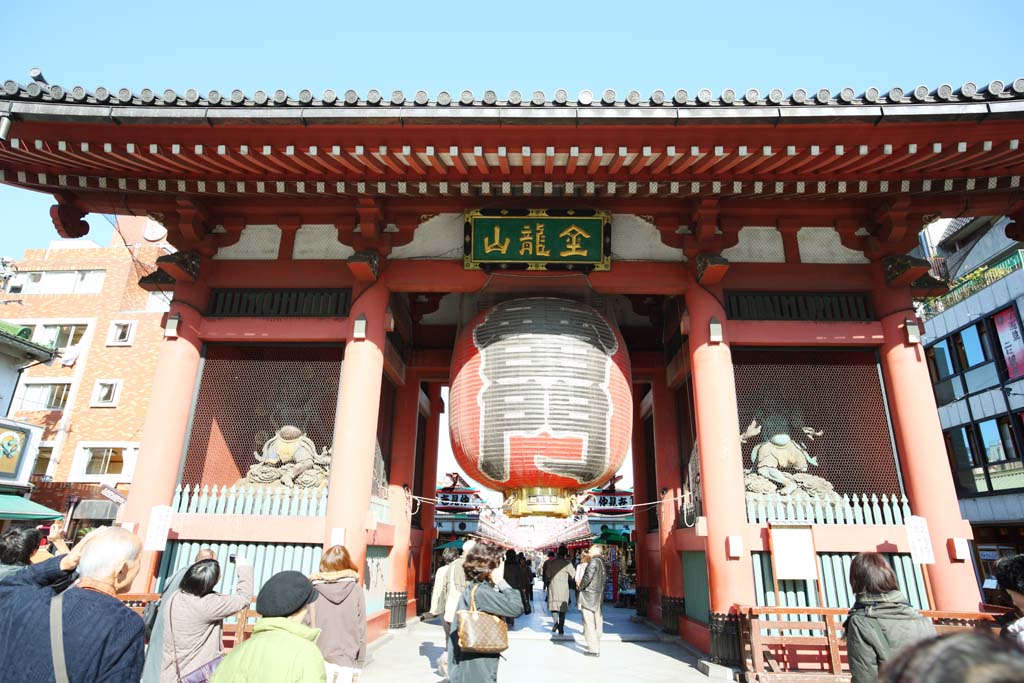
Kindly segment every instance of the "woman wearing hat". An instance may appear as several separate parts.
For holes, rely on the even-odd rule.
[[[303,625],[310,605],[320,596],[308,578],[298,571],[283,571],[273,576],[265,583],[258,596],[256,607],[262,618],[254,625],[253,635],[226,656],[211,679],[211,683],[326,683],[324,660],[315,642],[321,630]]]

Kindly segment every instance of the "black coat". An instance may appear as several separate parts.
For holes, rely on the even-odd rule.
[[[506,585],[497,587],[490,583],[482,583],[470,582],[460,599],[452,624],[448,644],[449,683],[487,683],[496,681],[500,654],[463,653],[459,647],[458,640],[459,616],[458,611],[469,609],[471,592],[474,586],[478,586],[475,596],[476,610],[502,617],[519,617],[523,612],[523,605],[521,595],[518,590]]]

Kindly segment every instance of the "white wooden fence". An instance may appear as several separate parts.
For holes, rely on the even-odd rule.
[[[909,502],[905,496],[868,494],[855,494],[824,498],[797,492],[790,496],[783,497],[776,494],[759,494],[747,492],[746,497],[747,518],[750,523],[764,523],[780,521],[802,521],[814,524],[861,525],[902,525],[911,514]]]

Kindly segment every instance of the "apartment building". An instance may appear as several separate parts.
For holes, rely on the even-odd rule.
[[[10,404],[8,417],[44,427],[33,475],[36,486],[32,500],[69,513],[77,526],[108,522],[116,517],[117,507],[100,493],[104,485],[126,492],[134,472],[142,427],[151,397],[151,383],[162,335],[161,320],[169,305],[169,293],[147,291],[138,286],[139,278],[153,270],[156,259],[169,251],[164,228],[147,219],[118,217],[111,243],[104,247],[87,240],[55,240],[45,249],[29,250],[16,264],[17,272],[6,281],[4,299],[17,303],[6,306],[6,320],[29,330],[32,343],[57,349],[57,360],[23,370]]]
[[[1001,557],[1024,552],[1024,328],[1020,319],[1024,298],[1024,245],[1005,234],[1009,218],[957,218],[930,241],[921,241],[936,266],[952,282],[949,293],[924,302],[920,314],[925,323],[924,343],[948,455],[958,493],[962,515],[973,525],[976,569],[987,600],[1000,599],[990,568]]]

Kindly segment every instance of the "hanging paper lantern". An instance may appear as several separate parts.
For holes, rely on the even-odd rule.
[[[505,492],[507,515],[516,516],[539,514],[565,516],[571,513],[570,499],[576,491],[601,485],[610,479],[623,463],[630,440],[632,424],[631,374],[628,353],[618,329],[590,306],[570,300],[554,298],[526,298],[499,303],[475,318],[462,332],[454,349],[450,387],[450,434],[455,457],[466,472],[481,484]]]

